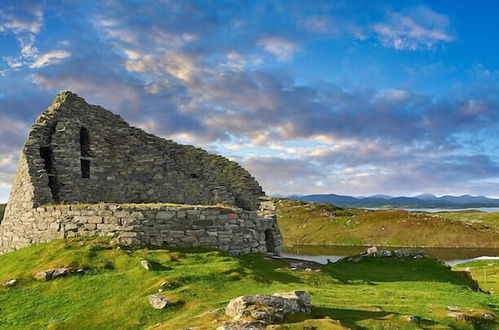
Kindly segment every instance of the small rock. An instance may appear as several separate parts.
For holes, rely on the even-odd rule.
[[[389,250],[378,250],[378,253],[377,251],[376,256],[383,257],[390,257],[392,256],[392,252]]]
[[[307,272],[312,272],[312,269],[310,268],[305,268],[304,271]]]
[[[47,281],[61,277],[77,272],[81,273],[84,271],[83,270],[79,272],[78,270],[73,269],[69,267],[61,267],[55,269],[42,271],[35,273],[33,276],[36,280]]]
[[[407,320],[411,322],[417,322],[418,320],[419,319],[415,316],[409,315],[408,317],[407,315]]]
[[[152,270],[153,266],[152,263],[148,260],[145,259],[141,261],[141,265],[144,269],[148,270]]]
[[[43,281],[47,281],[51,279],[52,277],[53,270],[48,270],[44,271],[41,271],[34,274],[34,278],[37,280]]]
[[[17,283],[17,279],[11,279],[7,281],[2,285],[7,286],[13,286]]]
[[[367,252],[368,255],[373,255],[377,253],[378,251],[377,247],[375,246],[371,246],[373,247],[368,248],[366,252]]]
[[[467,321],[468,317],[467,315],[459,312],[452,312],[447,314],[449,317],[454,318],[460,320]]]
[[[169,301],[167,298],[161,295],[149,295],[147,298],[151,306],[156,309],[163,309],[168,305]]]
[[[163,292],[163,289],[158,289],[159,294],[160,293]]]
[[[482,314],[485,319],[490,319],[492,320],[496,318],[493,314],[488,313],[484,313]]]
[[[447,309],[450,311],[456,312],[460,310],[459,307],[455,306],[447,306]]]
[[[70,268],[66,267],[61,267],[63,268],[58,268],[54,270],[53,271],[51,275],[51,279],[54,279],[68,275],[72,270]]]

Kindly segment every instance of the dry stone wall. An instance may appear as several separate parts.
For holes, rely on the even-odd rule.
[[[277,253],[282,245],[282,239],[275,218],[259,218],[257,212],[233,208],[185,206],[136,205],[92,204],[94,205],[67,205],[40,207],[33,209],[19,217],[16,222],[3,223],[0,227],[0,254],[38,243],[48,242],[53,239],[80,236],[114,236],[117,242],[124,245],[149,246],[204,247],[222,250],[234,255],[253,253]]]
[[[30,201],[36,206],[52,203],[97,203],[101,202],[122,203],[153,203],[164,202],[194,204],[221,204],[240,207],[249,210],[258,210],[258,198],[264,194],[257,181],[244,169],[236,163],[221,156],[210,154],[201,149],[160,138],[128,125],[122,118],[98,106],[88,104],[81,98],[69,92],[63,92],[57,96],[52,105],[38,118],[33,126],[23,151],[26,163],[19,169],[16,180],[29,181],[30,188],[23,181],[22,188],[15,182],[11,203],[18,203],[26,192],[19,189],[31,190]]]
[[[128,125],[122,118],[98,106],[88,104],[81,98],[69,91],[58,94],[50,107],[34,123],[21,154],[12,190],[4,218],[0,223],[0,253],[53,239],[76,236],[113,235],[119,243],[133,245],[211,247],[227,251],[234,255],[259,252],[277,252],[283,243],[275,217],[265,206],[259,215],[260,206],[268,204],[268,200],[261,204],[260,200],[264,194],[258,182],[244,169],[236,163],[218,155],[212,155],[201,149],[165,140]],[[222,205],[225,207],[197,207],[188,205]],[[184,206],[168,207],[160,203],[184,204]]]

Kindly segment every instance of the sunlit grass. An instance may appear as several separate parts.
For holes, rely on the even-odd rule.
[[[269,260],[263,255],[251,255],[237,258],[215,251],[124,249],[113,245],[106,238],[74,238],[33,246],[0,256],[0,282],[14,277],[21,281],[13,288],[0,287],[0,323],[4,329],[132,329],[154,327],[165,329],[176,329],[195,325],[203,329],[215,329],[224,319],[223,313],[202,314],[225,306],[230,299],[245,294],[268,294],[280,291],[303,290],[310,292],[314,308],[311,315],[287,319],[287,326],[292,329],[302,329],[306,324],[323,328],[352,328],[415,329],[423,327],[466,329],[471,324],[453,320],[447,316],[447,306],[457,306],[467,313],[497,313],[496,307],[499,303],[495,295],[485,295],[471,290],[469,281],[460,273],[452,272],[433,259],[377,259],[354,264],[345,261],[327,266],[320,272],[291,271],[283,261]],[[86,273],[48,282],[36,282],[31,278],[34,272],[55,267],[69,266],[86,268]],[[163,281],[171,285],[164,293],[174,304],[161,311],[152,309],[147,303],[146,296],[157,292]],[[152,272],[141,268],[140,261],[146,257],[156,265]],[[417,316],[421,322],[415,323],[407,320],[408,315]],[[474,321],[484,327],[488,321],[479,318]]]

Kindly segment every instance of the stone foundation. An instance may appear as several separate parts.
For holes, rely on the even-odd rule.
[[[1,223],[0,230],[0,254],[38,243],[47,242],[53,239],[80,236],[100,236],[113,235],[118,243],[125,245],[186,247],[206,247],[222,250],[234,255],[253,253],[277,253],[282,245],[281,235],[274,217],[260,218],[256,211],[249,211],[236,208],[193,206],[170,206],[150,204],[145,205],[135,204],[126,205],[110,204],[93,204],[89,205],[67,205],[38,207]]]

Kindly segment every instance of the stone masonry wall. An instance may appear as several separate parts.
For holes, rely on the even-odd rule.
[[[94,204],[90,205],[66,205],[39,207],[18,215],[14,221],[3,222],[0,228],[0,254],[33,244],[47,242],[53,239],[80,236],[95,236],[114,235],[118,243],[126,245],[161,246],[194,247],[202,246],[226,251],[233,255],[252,253],[276,253],[282,246],[282,239],[275,217],[259,218],[257,211],[248,211],[236,208],[185,206],[138,205]]]
[[[256,211],[259,207],[258,198],[264,194],[257,181],[244,169],[236,163],[221,156],[210,154],[201,149],[160,138],[128,125],[122,118],[98,106],[88,104],[81,98],[69,92],[64,92],[58,95],[50,107],[34,123],[22,153],[21,160],[6,214],[6,218],[26,207],[28,202],[33,206],[64,203],[166,203],[196,204],[205,205],[222,204]]]

